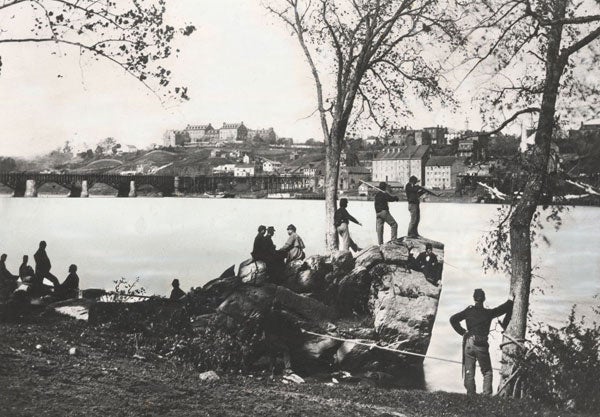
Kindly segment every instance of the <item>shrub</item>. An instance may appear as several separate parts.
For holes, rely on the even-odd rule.
[[[584,323],[584,318],[576,319],[575,312],[575,307],[573,307],[566,325],[558,328],[547,325],[538,325],[533,331],[533,340],[535,347],[528,356],[522,353],[517,362],[521,366],[520,377],[521,388],[524,395],[531,398],[556,407],[565,408],[572,408],[586,412],[600,412],[600,339],[600,326],[596,323]]]

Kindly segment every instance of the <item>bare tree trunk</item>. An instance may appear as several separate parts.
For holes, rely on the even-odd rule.
[[[329,253],[338,249],[337,235],[334,224],[334,213],[337,207],[337,195],[339,168],[340,150],[335,137],[332,137],[331,143],[326,146],[325,171],[325,182],[324,186],[325,194],[326,226],[326,247]]]
[[[533,217],[542,198],[543,185],[547,176],[557,97],[561,78],[565,63],[559,59],[562,28],[559,24],[548,30],[549,41],[546,56],[546,75],[541,108],[535,140],[535,147],[530,162],[532,168],[521,199],[517,204],[510,223],[511,279],[510,291],[515,297],[512,319],[506,332],[515,340],[525,340],[529,307],[529,297],[531,286],[531,225]],[[514,359],[519,347],[514,344],[506,344],[503,350],[501,378],[500,385],[502,386],[502,380],[512,373],[514,366]],[[502,394],[509,395],[513,392],[512,383],[505,387]],[[556,11],[559,16],[564,16],[564,3],[563,10]],[[505,337],[504,343],[510,343]]]

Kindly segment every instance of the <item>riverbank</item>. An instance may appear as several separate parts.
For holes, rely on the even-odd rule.
[[[400,416],[569,416],[582,415],[546,409],[536,403],[480,396],[470,397],[460,394],[390,389],[383,383],[334,383],[313,378],[302,384],[284,384],[280,378],[272,380],[262,375],[222,375],[218,381],[206,382],[200,380],[198,371],[187,365],[159,358],[136,356],[119,348],[122,341],[121,335],[90,326],[86,323],[54,314],[28,316],[19,323],[0,323],[0,415],[11,416],[45,415],[50,416],[80,415],[129,416],[145,415],[180,416]],[[68,354],[71,348],[77,349],[74,355]]]

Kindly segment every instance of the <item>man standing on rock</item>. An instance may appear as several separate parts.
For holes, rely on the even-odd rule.
[[[419,237],[418,231],[418,227],[420,220],[420,197],[424,194],[430,192],[417,184],[419,181],[416,176],[411,176],[405,187],[405,191],[408,202],[408,208],[410,215],[410,223],[409,223],[407,236],[410,237],[415,238]]]
[[[476,362],[479,362],[480,369],[483,376],[483,393],[487,395],[492,395],[492,389],[493,373],[489,351],[488,338],[491,322],[495,318],[512,312],[513,301],[509,300],[494,309],[488,309],[483,306],[485,299],[485,292],[481,289],[475,289],[473,296],[475,304],[456,314],[450,318],[450,322],[455,331],[463,337],[463,371],[464,385],[467,390],[467,395],[472,395],[476,393],[475,377],[475,370]],[[466,331],[459,323],[464,320],[466,323]]]
[[[334,212],[334,225],[336,229],[338,237],[339,249],[341,251],[347,251],[351,249],[355,252],[359,251],[360,249],[352,239],[349,232],[349,223],[350,221],[361,226],[363,225],[351,215],[347,212],[348,201],[345,197],[340,200],[340,207]]]
[[[393,196],[386,191],[388,185],[384,182],[379,183],[379,191],[375,195],[375,202],[374,202],[376,214],[376,228],[379,246],[383,244],[384,222],[391,226],[391,240],[395,240],[397,237],[397,230],[398,226],[395,220],[389,211],[389,202],[399,201],[398,196]]]
[[[34,286],[36,290],[41,290],[43,287],[43,282],[44,278],[45,278],[51,281],[55,289],[58,288],[60,284],[58,279],[50,271],[51,267],[51,263],[45,249],[47,245],[45,241],[41,241],[39,244],[39,248],[34,255],[35,264],[35,277]]]

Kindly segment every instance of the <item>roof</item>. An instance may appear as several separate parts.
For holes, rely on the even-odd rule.
[[[387,181],[386,184],[391,188],[404,188],[404,184],[400,182]],[[361,181],[361,184],[358,186],[365,186],[365,183],[372,186],[379,187],[380,183],[379,181]]]
[[[410,159],[421,159],[425,156],[429,149],[429,145],[420,145],[416,146],[410,146],[396,147],[386,148],[375,157],[374,160],[387,160]]]
[[[345,169],[348,173],[357,174],[368,174],[371,172],[368,168],[361,166],[348,166],[350,167],[346,167]]]
[[[202,130],[213,129],[210,123],[206,125],[191,125],[189,124],[187,125],[185,130]]]
[[[426,166],[452,166],[456,161],[457,163],[457,158],[453,156],[433,156],[427,161]]]
[[[243,126],[245,127],[243,124],[243,122],[239,123],[225,123],[224,121],[222,128],[223,129],[235,129],[239,128]]]

